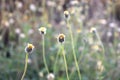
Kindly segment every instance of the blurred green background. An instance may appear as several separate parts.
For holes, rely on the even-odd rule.
[[[74,61],[72,53],[71,41],[70,39],[69,30],[66,24],[64,17],[64,11],[67,10],[70,12],[70,24],[72,28],[73,35],[76,53],[82,78],[82,80],[120,80],[120,0],[0,0],[0,80],[20,80],[24,70],[25,58],[25,54],[26,54],[24,50],[27,44],[28,43],[32,43],[35,47],[33,53],[29,55],[28,68],[24,80],[51,80],[53,79],[47,79],[47,73],[43,62],[42,51],[42,37],[38,30],[42,26],[47,27],[47,32],[45,36],[45,48],[47,64],[51,73],[53,73],[54,64],[59,47],[57,40],[57,35],[63,32],[66,36],[65,43],[64,42],[65,47],[65,51],[67,60],[69,76],[70,76],[70,80],[79,80]],[[66,77],[65,67],[62,55],[60,54],[57,61],[57,69],[55,75],[54,73],[55,78],[54,80],[67,80]],[[97,29],[98,36],[99,36],[101,41],[99,41],[95,34],[90,32],[93,27]],[[103,48],[100,46],[102,41],[105,51],[103,53]],[[104,53],[104,58],[103,56]]]

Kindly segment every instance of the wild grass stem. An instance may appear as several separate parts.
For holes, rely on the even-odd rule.
[[[67,80],[69,80],[68,69],[67,65],[66,58],[64,50],[64,46],[65,45],[61,44],[62,53],[65,65],[66,70]]]
[[[56,66],[57,62],[60,52],[60,47],[57,53],[54,65],[54,70],[53,68],[54,75],[56,71]]]
[[[21,80],[23,80],[25,76],[27,69],[27,63],[28,65],[27,61],[28,63],[28,58],[29,54],[27,53],[26,52],[25,64],[24,70]]]
[[[72,30],[68,19],[67,22],[67,26],[68,26],[71,39],[71,44],[73,53],[72,51],[73,55],[74,58],[75,62],[75,63],[78,73],[79,79],[81,80],[81,75],[79,69],[80,71],[79,66],[77,60],[75,50],[73,37],[72,32]]]
[[[45,39],[44,35],[42,35],[43,43],[43,58],[44,64],[48,74],[49,74],[49,71],[48,66],[46,61],[45,52]]]

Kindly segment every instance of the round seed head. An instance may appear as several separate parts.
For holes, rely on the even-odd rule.
[[[67,21],[70,17],[70,15],[68,11],[64,11],[64,16],[66,20],[67,18]]]
[[[65,40],[65,35],[63,34],[59,34],[58,37],[58,42],[63,43]]]
[[[46,28],[45,27],[41,27],[39,28],[40,34],[45,35],[46,33]]]
[[[94,28],[91,28],[90,32],[92,33],[96,33],[96,28],[92,27]]]
[[[53,73],[49,73],[47,76],[47,80],[54,80],[55,79],[55,75]]]
[[[30,44],[28,43],[25,49],[25,52],[28,53],[32,53],[33,49],[34,49],[34,45],[32,44]]]

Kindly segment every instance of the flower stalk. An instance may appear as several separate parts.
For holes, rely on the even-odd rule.
[[[34,48],[34,45],[28,43],[28,44],[25,49],[26,54],[25,63],[24,71],[21,79],[22,80],[24,79],[27,69],[28,61],[29,54],[31,54]]]
[[[44,64],[46,68],[48,74],[49,74],[49,70],[48,67],[45,56],[45,40],[44,35],[42,35],[43,41],[43,58]]]
[[[76,56],[74,44],[73,36],[71,27],[69,21],[70,15],[68,11],[64,11],[64,13],[66,20],[67,26],[68,26],[71,39],[71,44],[73,53],[72,51],[73,55],[74,58],[75,62],[75,63],[78,73],[79,79],[81,80],[81,76],[79,67]],[[66,15],[67,15],[67,16],[66,17]]]

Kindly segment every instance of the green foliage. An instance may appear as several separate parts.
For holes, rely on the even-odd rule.
[[[25,3],[23,10],[23,11],[16,9],[15,8],[13,13],[11,13],[15,19],[16,22],[8,27],[4,27],[6,26],[4,23],[0,29],[0,32],[2,29],[2,34],[0,34],[0,80],[20,80],[22,76],[24,70],[25,60],[25,48],[27,43],[33,43],[35,46],[33,53],[29,55],[29,58],[27,71],[25,76],[25,80],[46,80],[48,75],[45,68],[42,55],[42,37],[39,32],[38,28],[43,26],[47,28],[47,31],[45,37],[45,56],[47,65],[50,72],[51,73],[55,72],[54,71],[54,66],[59,48],[60,44],[57,41],[57,37],[60,33],[64,33],[66,37],[65,36],[64,49],[68,68],[68,72],[70,79],[71,80],[79,80],[78,74],[72,52],[71,39],[69,32],[69,28],[66,23],[63,17],[63,11],[60,6],[55,5],[56,7],[53,6],[49,9],[48,5],[42,7],[45,7],[45,11],[41,12],[33,12],[28,9],[26,10],[25,4],[27,7],[27,3]],[[78,63],[80,70],[79,70],[81,74],[82,80],[119,80],[120,78],[119,74],[120,74],[119,70],[120,62],[119,63],[120,57],[119,58],[120,48],[120,41],[118,29],[118,26],[115,25],[111,30],[110,24],[108,20],[109,20],[111,16],[107,18],[108,14],[110,14],[109,10],[107,8],[110,8],[109,3],[106,3],[107,7],[101,11],[106,13],[96,13],[98,14],[105,20],[107,24],[102,24],[102,22],[100,23],[101,18],[89,18],[90,14],[89,10],[86,9],[86,7],[92,9],[91,6],[86,3],[82,6],[83,3],[78,3],[82,5],[77,6],[73,6],[72,9],[69,5],[68,9],[70,13],[70,23],[71,29],[73,33],[73,37],[74,41],[73,41],[75,48],[75,52]],[[62,54],[61,50],[57,60],[55,74],[54,73],[55,79],[56,80],[67,80],[65,66]],[[6,14],[4,15],[3,16],[3,22],[5,21],[4,20],[9,22],[10,13],[8,10],[8,12],[4,10],[1,12]],[[4,43],[3,38],[7,36],[4,35],[7,28],[9,29],[9,34],[7,37],[9,38],[8,43],[6,46]],[[96,37],[96,33],[92,33],[90,32],[92,27],[95,27],[97,31],[97,35]],[[105,36],[109,32],[114,36]],[[20,31],[19,33],[15,33],[16,29],[19,29]],[[36,2],[37,9],[43,10],[38,6]],[[61,8],[57,11],[58,6],[59,7]],[[83,9],[82,11],[79,9]],[[17,14],[15,13],[19,13],[19,15]],[[97,74],[97,72],[99,73],[101,74]],[[13,2],[15,1],[10,0]],[[113,42],[111,40],[112,38]],[[55,2],[57,1],[52,1]],[[105,51],[102,50],[104,49]]]

